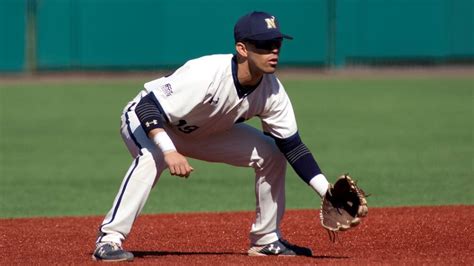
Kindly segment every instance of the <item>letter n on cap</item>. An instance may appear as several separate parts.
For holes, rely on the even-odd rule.
[[[276,29],[277,27],[276,28],[275,17],[273,16],[270,18],[266,18],[265,20],[267,24],[267,28],[270,29]]]

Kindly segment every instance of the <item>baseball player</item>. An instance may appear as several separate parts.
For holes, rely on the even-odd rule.
[[[121,132],[124,141],[134,159],[124,178],[112,207],[101,224],[93,260],[120,261],[133,260],[133,254],[122,249],[122,243],[128,235],[136,218],[142,210],[152,188],[164,170],[168,169],[172,175],[188,178],[193,170],[186,157],[212,162],[219,162],[253,169],[255,173],[256,218],[251,227],[249,256],[282,255],[311,255],[311,249],[294,245],[284,240],[279,228],[285,209],[285,174],[287,162],[292,166],[298,175],[322,197],[327,191],[329,184],[312,155],[299,136],[292,105],[283,86],[274,74],[277,67],[283,39],[293,38],[281,33],[278,22],[274,16],[264,12],[253,12],[240,17],[234,28],[236,54],[216,54],[190,60],[170,75],[146,83],[143,90],[123,109]],[[261,119],[262,131],[252,127],[243,122],[255,116]]]

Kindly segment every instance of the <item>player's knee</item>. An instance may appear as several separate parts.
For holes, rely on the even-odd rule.
[[[287,162],[285,157],[277,148],[271,155],[269,164],[270,163],[271,165],[272,163],[272,167],[280,166],[286,168],[286,162]]]
[[[268,148],[266,152],[267,156],[271,161],[280,162],[285,160],[284,154],[282,153],[274,143],[272,143],[268,145]]]
[[[252,157],[253,167],[257,170],[272,169],[272,171],[276,171],[280,169],[285,172],[286,168],[286,159],[276,146],[272,143],[266,143],[268,144],[263,146],[258,149],[256,148],[253,152]]]
[[[152,185],[154,185],[158,172],[156,160],[153,155],[153,154],[142,149],[142,153],[137,157],[137,166],[135,170],[136,174],[133,175],[134,179],[138,180],[145,183]]]

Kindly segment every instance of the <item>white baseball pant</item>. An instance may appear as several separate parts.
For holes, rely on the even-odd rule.
[[[188,157],[211,162],[219,162],[241,167],[253,167],[255,174],[256,219],[252,225],[250,232],[250,243],[257,245],[263,245],[273,242],[280,238],[279,226],[285,210],[285,187],[286,159],[269,136],[265,136],[262,132],[244,123],[236,125],[230,130],[199,139],[185,138],[166,128],[165,129],[180,153]],[[134,159],[123,180],[112,207],[105,217],[101,226],[97,242],[110,241],[121,244],[129,234],[136,218],[142,210],[154,185],[158,180],[160,175],[167,167],[163,159],[163,154],[146,135],[134,111],[138,98],[124,109],[122,117],[121,133],[125,143]]]

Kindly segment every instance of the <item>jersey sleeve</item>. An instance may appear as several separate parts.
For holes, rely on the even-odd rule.
[[[161,106],[166,116],[167,120],[171,123],[178,121],[180,117],[184,117],[189,113],[198,105],[202,102],[213,82],[213,78],[215,72],[210,61],[207,68],[203,66],[205,64],[205,60],[201,59],[202,60],[190,60],[170,75],[145,83],[145,89],[151,93],[153,93]]]
[[[269,95],[263,112],[260,116],[262,123],[262,128],[264,132],[268,133],[272,136],[277,138],[284,139],[294,135],[297,131],[297,125],[292,105],[290,100],[282,84],[275,78],[273,88],[271,94]]]

